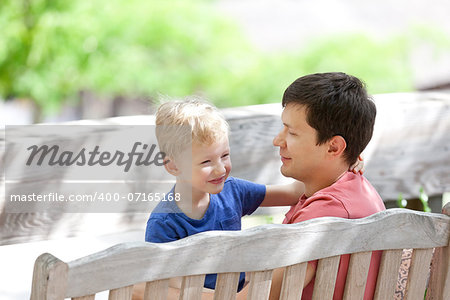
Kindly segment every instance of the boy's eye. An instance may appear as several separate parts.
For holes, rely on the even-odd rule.
[[[227,153],[223,155],[222,158],[223,158],[227,157],[231,154]]]
[[[210,162],[210,160],[206,160],[202,162],[200,163],[202,164],[206,164]]]
[[[298,135],[290,131],[288,131],[288,134],[295,136]]]

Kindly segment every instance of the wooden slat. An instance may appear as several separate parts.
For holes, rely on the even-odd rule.
[[[31,300],[53,299],[64,299],[66,292],[68,273],[68,265],[51,254],[46,253],[39,256],[36,260],[34,267],[31,296],[30,297]]]
[[[133,285],[129,285],[131,286],[128,286],[120,288],[110,290],[108,300],[131,300],[132,295]]]
[[[272,280],[272,276],[273,270],[268,270],[265,271],[252,272],[247,299],[250,300],[261,300],[268,299]]]
[[[169,284],[169,279],[165,279],[163,280],[158,280],[146,283],[145,288],[144,296],[144,300],[160,299],[164,299],[167,297]]]
[[[344,299],[363,299],[369,269],[372,255],[371,251],[356,253],[351,255],[349,263],[349,267],[346,280],[346,284],[344,292]]]
[[[187,276],[183,277],[181,289],[180,300],[200,300],[202,296],[203,287],[204,285],[205,275],[193,275],[191,276]]]
[[[84,296],[71,298],[73,299],[71,300],[95,300],[95,294],[91,295]]]
[[[283,277],[283,281],[281,289],[280,300],[296,300],[300,299],[303,291],[303,285],[306,273],[308,263],[306,262],[304,263],[297,264],[290,266],[286,267]]]
[[[405,292],[405,296],[404,300],[423,300],[424,298],[427,281],[430,269],[430,264],[433,252],[432,248],[428,249],[414,249],[412,253],[411,264],[408,275],[407,283]]]
[[[319,260],[316,272],[314,287],[313,296],[313,300],[333,299],[333,297],[338,268],[339,268],[340,256],[333,256],[335,257],[330,257]]]
[[[427,300],[442,299],[450,299],[450,266],[449,268],[450,260],[450,246],[442,247],[436,248],[433,256],[430,277],[426,297]]]
[[[436,248],[432,259],[429,282],[426,297],[427,300],[440,299],[450,299],[450,239],[445,246]],[[442,213],[450,217],[450,203],[448,203],[442,208]]]
[[[216,286],[214,296],[214,300],[232,300],[236,299],[236,296],[238,285],[240,273],[239,272],[233,273],[219,273],[217,277]]]
[[[395,287],[397,282],[399,269],[401,263],[401,259],[403,250],[385,250],[382,255],[379,272],[377,280],[377,284],[374,297],[375,300],[380,300],[391,299],[394,295]]]

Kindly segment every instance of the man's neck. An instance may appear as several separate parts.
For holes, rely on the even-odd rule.
[[[326,168],[326,170],[316,171],[315,172],[320,175],[314,178],[309,181],[304,181],[305,187],[305,196],[308,197],[312,196],[315,193],[321,190],[330,186],[336,182],[344,175],[345,175],[348,170],[348,166],[338,166],[334,168]]]

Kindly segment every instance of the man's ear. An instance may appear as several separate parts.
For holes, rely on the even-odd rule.
[[[345,139],[341,136],[339,135],[335,135],[337,136],[333,136],[328,142],[328,154],[334,156],[332,157],[337,157],[342,155],[346,148],[346,143]]]
[[[168,173],[169,173],[174,176],[178,176],[181,172],[180,171],[176,165],[175,161],[170,157],[166,156],[165,158],[164,156],[164,166]]]

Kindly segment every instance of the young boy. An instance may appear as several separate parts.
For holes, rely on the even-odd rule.
[[[174,241],[201,232],[212,230],[241,230],[241,217],[252,213],[260,206],[284,206],[295,205],[304,191],[304,184],[298,181],[288,185],[265,186],[229,176],[231,170],[230,151],[228,139],[229,129],[228,124],[216,108],[209,104],[198,100],[187,100],[163,103],[159,108],[156,114],[156,134],[161,151],[165,153],[165,169],[176,178],[176,184],[166,196],[166,200],[159,203],[151,214],[147,224],[145,241],[159,243]],[[216,274],[207,274],[205,278],[205,288],[215,289]],[[245,275],[241,273],[238,289],[239,292],[244,287]],[[357,168],[356,173],[362,167],[361,163]]]
[[[289,185],[266,186],[235,178],[229,176],[231,169],[230,151],[228,139],[229,129],[228,124],[216,108],[204,102],[197,100],[186,100],[169,102],[162,104],[156,114],[156,134],[161,151],[165,153],[165,167],[168,172],[176,177],[176,184],[166,196],[166,200],[159,203],[150,216],[147,225],[145,240],[149,242],[161,243],[177,240],[201,232],[212,230],[241,230],[241,217],[252,213],[260,206],[270,206],[295,205],[303,192],[303,185],[299,181]],[[210,274],[205,277],[205,287],[215,289],[216,274]],[[245,278],[242,272],[239,283],[238,292],[243,288]]]

